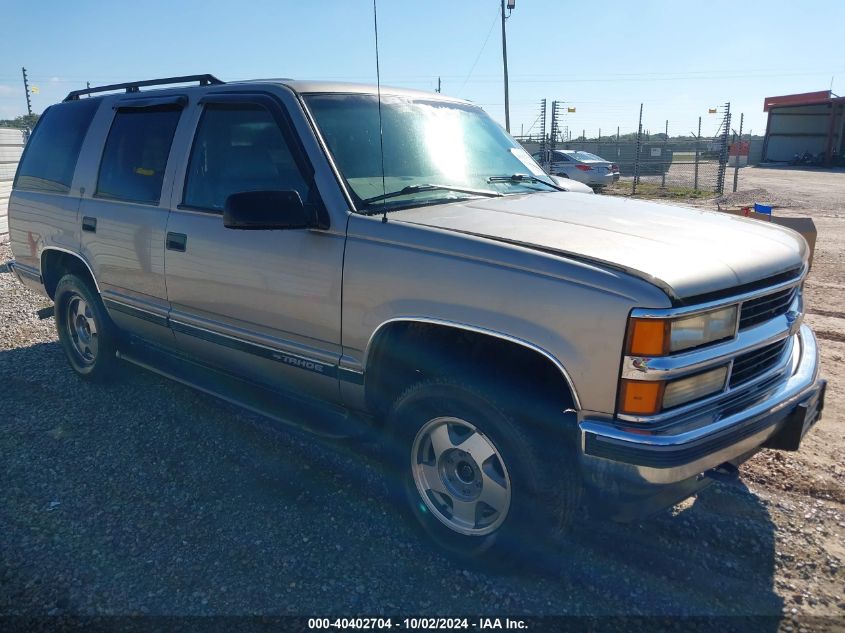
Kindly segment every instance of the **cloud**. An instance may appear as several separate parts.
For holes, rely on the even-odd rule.
[[[23,93],[22,88],[16,86],[12,86],[0,84],[0,96],[8,96],[19,95]]]
[[[53,83],[57,83],[62,82],[62,79],[56,76],[54,76],[50,78],[50,82]]]

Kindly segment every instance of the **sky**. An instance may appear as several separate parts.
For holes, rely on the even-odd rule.
[[[829,89],[845,95],[845,54],[842,49],[841,25],[845,22],[845,1],[829,0],[803,3],[777,0],[657,1],[519,0],[507,23],[511,133],[537,132],[540,99],[559,100],[576,111],[564,115],[561,125],[573,129],[572,136],[635,131],[641,102],[645,129],[662,132],[668,119],[670,136],[693,132],[701,115],[703,135],[715,134],[721,116],[707,111],[730,101],[736,130],[744,112],[744,132],[764,133],[766,120],[762,102],[768,96]],[[38,113],[76,88],[133,80],[209,72],[224,80],[278,77],[376,82],[372,0],[147,0],[140,2],[2,0],[4,26],[0,46],[0,119],[27,113],[20,67],[25,67],[37,94],[31,94],[33,110]],[[472,100],[504,125],[500,0],[377,0],[381,84],[435,90],[439,75],[443,93]]]

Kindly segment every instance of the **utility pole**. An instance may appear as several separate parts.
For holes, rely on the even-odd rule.
[[[436,92],[439,93],[441,92],[441,78],[442,77],[438,76],[438,80]]]
[[[32,115],[31,101],[30,96],[30,92],[28,83],[27,74],[25,67],[22,67],[23,81],[24,83],[27,106],[28,115]]]
[[[501,17],[502,39],[503,68],[504,74],[504,95],[505,123],[506,131],[510,134],[509,101],[508,71],[507,52],[506,33],[505,22],[507,17],[505,13],[506,5],[506,0],[501,0]],[[507,7],[510,12],[514,8],[515,0],[507,0]]]

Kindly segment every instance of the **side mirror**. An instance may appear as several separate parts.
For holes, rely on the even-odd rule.
[[[288,191],[268,190],[264,191],[248,191],[231,194],[225,201],[223,216],[223,223],[226,228],[245,230],[280,230],[310,228],[318,225],[314,207],[306,208],[297,192],[292,190]]]

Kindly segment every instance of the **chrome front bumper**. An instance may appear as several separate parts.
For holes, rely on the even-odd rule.
[[[750,394],[748,399],[739,406],[735,405],[703,426],[691,429],[685,427],[676,433],[647,434],[633,424],[615,421],[583,419],[580,424],[581,438],[581,465],[587,480],[596,484],[599,488],[620,487],[620,483],[650,485],[674,484],[698,476],[727,462],[736,464],[747,459],[792,421],[792,414],[801,404],[823,396],[825,382],[819,378],[819,362],[816,338],[808,326],[801,326],[792,349],[791,373],[760,393]]]

